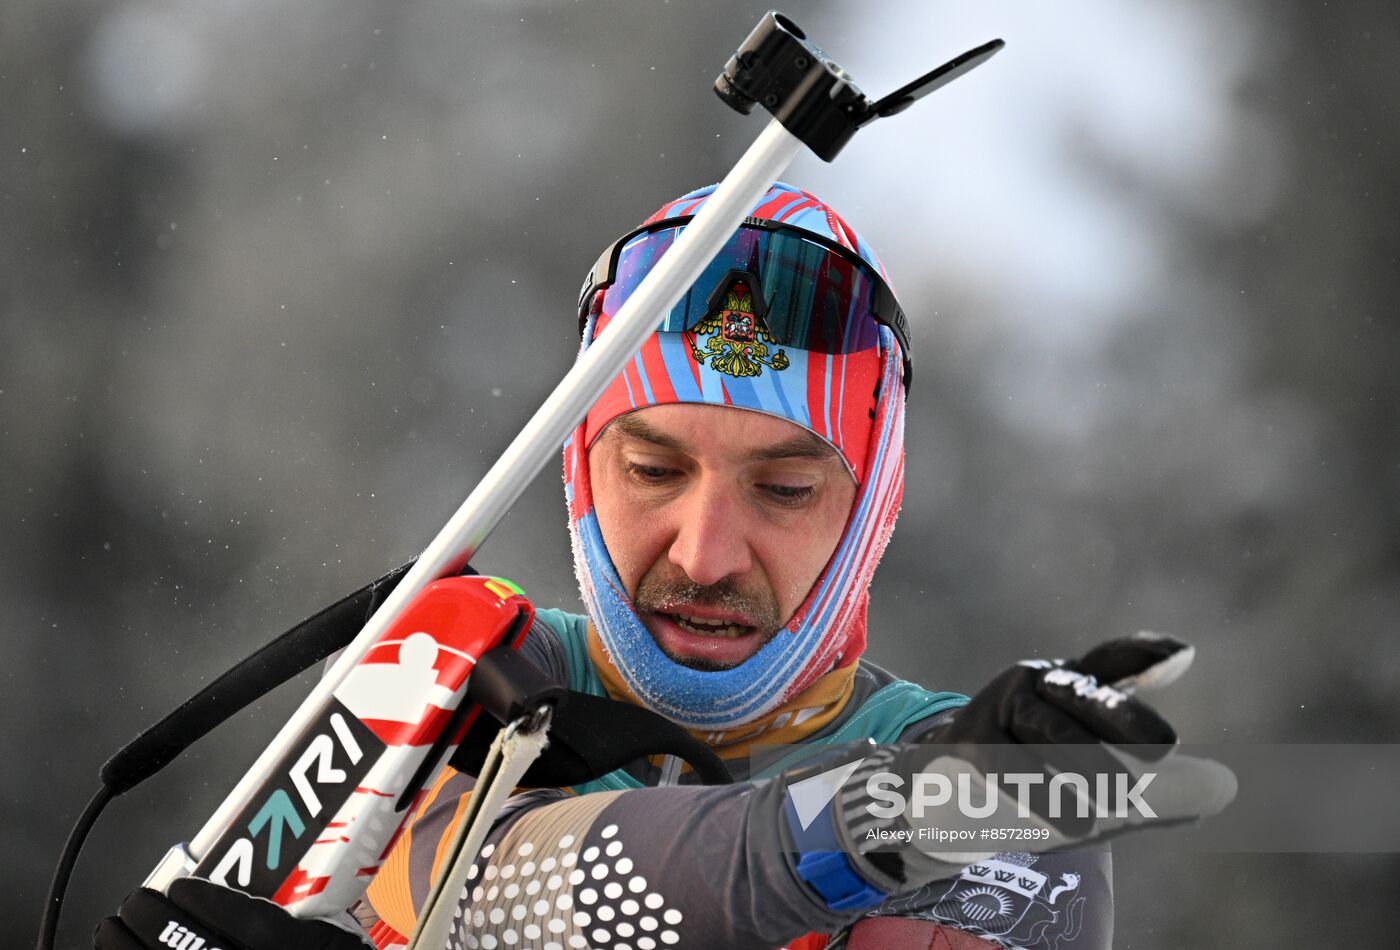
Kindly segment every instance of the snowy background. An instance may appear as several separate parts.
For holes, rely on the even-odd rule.
[[[0,14],[0,574],[4,920],[15,942],[30,940],[61,843],[111,751],[259,643],[422,548],[571,363],[577,285],[601,248],[675,194],[721,177],[762,125],[726,110],[708,87],[766,6],[752,3],[368,2],[8,0]],[[865,130],[832,166],[803,156],[785,177],[826,197],[879,249],[913,323],[917,371],[909,413],[909,487],[899,529],[876,581],[869,656],[933,687],[972,691],[1017,657],[1075,655],[1103,638],[1149,627],[1196,641],[1198,668],[1157,702],[1188,740],[1250,742],[1400,742],[1400,397],[1397,257],[1400,15],[1378,2],[818,3],[782,6],[874,96],[995,35],[1009,44],[991,63],[897,118]],[[1393,946],[1400,856],[1171,854],[1164,845],[1119,857],[1118,947],[1295,946]],[[110,807],[74,880],[62,943],[73,948],[173,842],[191,836],[297,701],[295,684],[216,732],[177,764]],[[518,581],[544,606],[576,605],[558,472],[548,471],[476,560]]]

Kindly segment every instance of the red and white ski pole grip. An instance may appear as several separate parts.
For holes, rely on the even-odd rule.
[[[533,619],[533,607],[514,585],[487,577],[452,577],[428,584],[361,658],[316,712],[311,725],[268,772],[250,801],[188,871],[217,883],[267,898],[304,917],[338,913],[355,901],[382,863],[419,794],[481,710],[465,700],[469,678],[480,656],[499,645],[517,647]]]

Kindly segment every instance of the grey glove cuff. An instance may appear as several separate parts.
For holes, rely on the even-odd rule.
[[[903,812],[884,818],[871,808],[878,804],[868,791],[867,782],[882,771],[907,778],[928,759],[917,747],[883,746],[873,751],[849,777],[837,793],[833,813],[837,837],[856,870],[875,886],[890,893],[907,892],[933,881],[955,875],[966,862],[952,862],[920,849],[916,830]],[[979,855],[971,855],[968,860],[976,860]]]

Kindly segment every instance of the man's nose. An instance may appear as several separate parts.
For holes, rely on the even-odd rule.
[[[668,553],[670,561],[683,570],[694,583],[707,586],[731,576],[742,576],[753,568],[752,555],[748,542],[748,528],[742,503],[735,498],[733,487],[709,478],[702,478],[687,494],[682,503],[675,506],[676,534]]]

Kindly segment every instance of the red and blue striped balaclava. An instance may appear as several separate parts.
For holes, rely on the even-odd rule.
[[[793,698],[830,671],[855,663],[865,648],[868,586],[894,526],[903,490],[903,428],[906,357],[892,330],[859,312],[842,332],[863,334],[867,344],[803,348],[810,326],[785,339],[765,326],[783,319],[779,308],[796,311],[804,304],[772,299],[785,293],[770,291],[766,308],[749,283],[778,286],[768,261],[766,282],[760,273],[709,296],[710,318],[684,330],[655,332],[578,427],[564,448],[565,478],[576,571],[589,618],[624,683],[643,705],[690,729],[716,731],[750,723]],[[734,668],[717,672],[692,669],[665,656],[637,616],[601,535],[589,481],[587,451],[612,419],[638,408],[675,403],[702,403],[765,413],[797,423],[830,443],[844,459],[858,486],[849,519],[829,563],[793,616],[756,654]],[[794,228],[852,252],[884,278],[883,269],[869,245],[829,207],[807,192],[778,182],[754,207],[750,217]],[[795,259],[787,263],[809,279],[787,282],[803,294],[831,292],[829,285],[859,283],[858,267],[815,265]],[[584,352],[616,312],[602,289],[581,300]],[[644,226],[696,214],[716,186],[705,187],[664,205]],[[872,307],[870,292],[844,295],[851,309]]]

